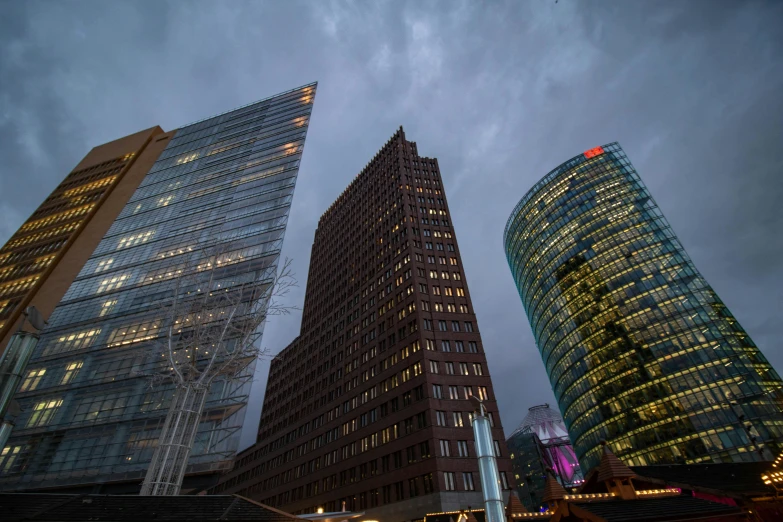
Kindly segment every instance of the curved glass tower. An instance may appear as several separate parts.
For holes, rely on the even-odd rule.
[[[773,459],[783,432],[783,382],[744,330],[695,267],[619,145],[614,143],[582,153],[551,171],[528,192],[516,206],[503,233],[506,256],[582,469],[589,470],[600,461],[600,441],[605,438],[619,457],[632,466],[679,462],[723,462]]]

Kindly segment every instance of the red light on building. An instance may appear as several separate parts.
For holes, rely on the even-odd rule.
[[[604,149],[603,148],[599,146],[584,152],[584,156],[588,159],[599,155],[604,153]]]

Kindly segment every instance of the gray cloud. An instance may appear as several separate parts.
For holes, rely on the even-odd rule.
[[[401,123],[424,155],[438,156],[507,434],[519,423],[529,406],[554,399],[502,252],[502,230],[514,204],[537,180],[561,162],[595,145],[620,140],[695,262],[773,363],[782,369],[783,267],[781,149],[783,138],[783,5],[778,2],[684,1],[613,2],[554,0],[535,2],[97,2],[13,2],[5,4],[0,37],[0,242],[11,234],[90,147],[155,124],[169,129],[317,79],[319,88],[285,246],[302,283],[290,303],[302,305],[311,242],[318,217]],[[300,314],[270,324],[263,343],[273,351],[283,348],[299,331]],[[256,417],[269,367],[263,363],[253,392]]]

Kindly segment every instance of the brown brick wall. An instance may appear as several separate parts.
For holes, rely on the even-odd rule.
[[[321,217],[313,245],[302,322],[302,334],[272,360],[257,444],[240,454],[235,467],[211,493],[238,493],[292,512],[311,512],[318,506],[339,511],[344,500],[349,510],[368,511],[381,522],[419,518],[427,513],[481,504],[480,479],[468,414],[474,408],[464,395],[466,386],[487,388],[487,406],[495,421],[493,434],[501,449],[500,467],[512,485],[511,468],[484,352],[436,159],[422,157],[400,129]],[[347,457],[344,448],[361,443],[380,433],[378,446]],[[464,489],[462,472],[472,472],[475,491]],[[443,472],[453,473],[457,491],[447,491]],[[441,457],[440,439],[450,441],[450,457]],[[381,443],[384,428],[398,431],[389,443]],[[467,442],[468,457],[459,457],[457,441]],[[314,448],[336,429],[338,440]],[[376,420],[361,428],[361,419],[375,411]],[[326,465],[326,455],[338,451],[337,464]],[[361,397],[375,388],[378,397],[363,403]],[[454,426],[453,412],[462,412],[463,426]],[[449,386],[456,386],[460,399],[449,399]],[[344,433],[344,424],[357,420],[357,429]],[[438,411],[445,413],[447,426],[438,426]],[[443,398],[435,398],[433,385],[441,386]],[[460,375],[460,362],[467,365],[469,375]],[[457,321],[461,331],[452,331],[452,321]],[[447,362],[454,367],[454,375],[447,374]],[[422,444],[427,443],[429,455],[422,455]],[[440,331],[440,321],[446,321],[447,331]],[[449,342],[450,351],[443,352],[443,341]],[[432,363],[438,364],[439,373],[431,372]],[[476,375],[474,364],[481,365],[481,375]],[[432,491],[424,486],[431,475]],[[465,323],[471,323],[473,331],[465,332]],[[415,461],[407,462],[410,447]],[[411,496],[412,484],[419,492]],[[346,400],[351,410],[344,412]]]

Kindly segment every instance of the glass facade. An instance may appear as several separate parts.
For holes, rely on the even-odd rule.
[[[522,437],[534,433],[540,446],[543,461],[547,468],[551,468],[559,482],[566,487],[575,487],[581,484],[584,480],[577,458],[569,440],[566,427],[560,414],[546,404],[530,407],[528,413],[520,424],[507,440],[509,447],[519,444],[514,441],[518,435]],[[517,468],[514,473],[518,473]]]
[[[514,479],[514,487],[521,502],[531,512],[539,512],[543,504],[543,498],[546,480],[546,468],[551,466],[546,460],[544,448],[539,438],[529,427],[526,431],[515,431],[506,441],[510,454]]]
[[[505,228],[504,243],[507,259],[582,469],[589,470],[600,461],[600,441],[605,438],[618,456],[631,466],[678,462],[723,462],[770,459],[778,452],[783,426],[781,378],[695,267],[619,145],[614,143],[581,154],[557,167],[533,187],[516,206]]]
[[[56,264],[66,246],[70,244],[104,199],[106,194],[117,185],[132,163],[139,150],[133,150],[115,158],[72,171],[0,250],[0,350],[7,335],[15,330],[16,322],[21,311],[29,302],[25,299],[38,288],[52,265]]]
[[[22,410],[10,439],[0,456],[0,489],[11,490],[116,482],[131,483],[137,490],[151,459],[173,392],[173,385],[151,385],[150,375],[162,371],[159,340],[165,335],[170,322],[159,304],[172,296],[179,267],[210,262],[204,243],[231,245],[222,255],[222,277],[268,285],[276,271],[316,88],[311,84],[179,129],[111,227],[50,318],[16,396]],[[187,470],[188,475],[215,473],[230,467],[238,446],[254,365],[252,360],[237,378],[217,380],[210,390]]]

